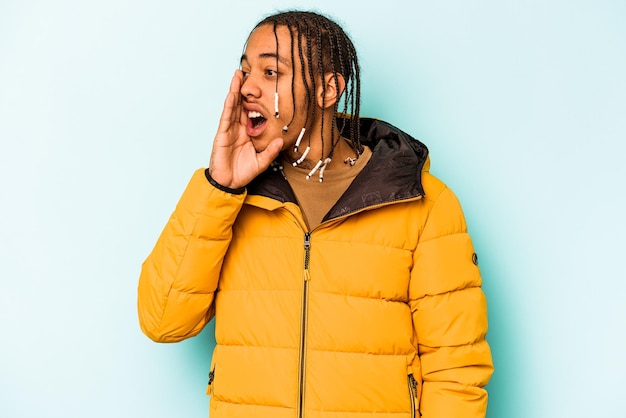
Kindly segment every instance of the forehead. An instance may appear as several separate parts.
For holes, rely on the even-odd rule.
[[[288,28],[284,26],[277,26],[275,33],[272,25],[267,24],[254,29],[250,35],[246,44],[245,50],[242,56],[242,62],[246,61],[250,62],[259,59],[266,59],[270,58],[275,60],[277,57],[285,65],[291,66],[292,43],[290,33]]]

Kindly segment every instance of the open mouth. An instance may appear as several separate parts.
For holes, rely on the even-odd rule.
[[[256,130],[263,126],[266,122],[266,118],[259,112],[255,111],[249,111],[248,114],[248,118],[250,122],[251,126],[252,129]]]

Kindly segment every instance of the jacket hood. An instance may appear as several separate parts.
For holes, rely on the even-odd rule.
[[[381,120],[370,118],[360,118],[360,136],[361,144],[369,147],[373,151],[369,161],[342,196],[325,217],[323,221],[367,208],[397,201],[423,197],[424,193],[421,179],[422,171],[427,168],[428,150],[424,144],[398,128]],[[297,203],[296,198],[287,181],[276,168],[271,167],[248,185],[248,195],[259,195],[280,201]],[[340,129],[344,120],[339,117],[338,122]]]

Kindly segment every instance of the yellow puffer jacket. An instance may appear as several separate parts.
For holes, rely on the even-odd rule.
[[[142,331],[154,341],[175,342],[198,334],[210,319],[216,317],[216,345],[210,372],[211,418],[265,417],[278,418],[396,418],[421,416],[425,418],[484,418],[487,402],[485,387],[493,370],[491,356],[485,337],[487,329],[486,305],[476,258],[459,203],[451,191],[428,172],[427,150],[421,143],[382,121],[362,119],[363,142],[374,151],[370,161],[319,227],[309,233],[290,187],[279,172],[270,169],[237,195],[210,183],[202,170],[195,173],[150,256],[144,262],[139,283],[138,308]]]

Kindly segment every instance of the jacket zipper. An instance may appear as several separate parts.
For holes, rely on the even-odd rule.
[[[416,418],[416,414],[417,406],[416,404],[417,398],[418,381],[414,378],[413,374],[408,374],[408,384],[410,400],[410,418]],[[420,415],[421,417],[421,412]]]
[[[298,391],[299,395],[297,407],[297,418],[303,418],[304,414],[304,394],[305,390],[306,354],[306,342],[308,311],[308,283],[310,279],[309,272],[310,246],[310,233],[306,232],[304,238],[304,261],[303,284],[302,304],[301,315],[301,330],[299,356],[299,364]]]

